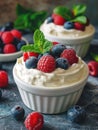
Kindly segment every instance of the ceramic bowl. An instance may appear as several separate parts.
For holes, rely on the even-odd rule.
[[[32,110],[38,111],[42,113],[49,114],[56,114],[64,112],[70,107],[76,104],[80,97],[84,87],[87,81],[88,76],[89,72],[86,64],[85,62],[86,67],[85,76],[79,81],[78,82],[68,86],[64,87],[46,87],[34,86],[27,83],[21,80],[20,79],[17,74],[16,71],[16,65],[14,66],[13,71],[13,76],[16,84],[20,93],[22,100],[26,106]]]

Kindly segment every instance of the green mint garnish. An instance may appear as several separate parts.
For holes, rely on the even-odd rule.
[[[53,11],[53,13],[60,15],[66,19],[67,20],[71,20],[73,16],[71,10],[67,8],[64,6],[57,6]]]
[[[40,54],[42,54],[46,52],[50,51],[50,49],[51,49],[53,45],[52,42],[49,41],[45,39],[43,32],[41,32],[38,28],[34,33],[34,38],[33,36],[34,40],[34,44],[29,44],[22,47],[21,50],[25,52],[36,52]]]
[[[94,60],[98,62],[98,54],[96,54],[92,52],[91,51],[91,55]]]
[[[86,5],[82,4],[78,4],[80,5],[74,5],[72,11],[73,9],[74,16],[77,16],[84,15],[84,14],[86,10]]]
[[[86,24],[87,20],[86,16],[80,16],[76,17],[72,20],[70,21],[74,22],[78,22],[84,24]]]

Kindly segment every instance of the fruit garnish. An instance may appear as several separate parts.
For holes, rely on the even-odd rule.
[[[54,24],[59,25],[63,25],[64,24],[66,20],[61,16],[60,15],[56,15],[56,16],[53,21],[54,21]]]
[[[8,86],[8,75],[6,71],[0,70],[0,88],[4,88]]]
[[[75,29],[84,31],[85,29],[85,25],[78,22],[76,22],[75,21],[74,26]]]
[[[45,53],[46,52],[50,51],[50,49],[51,49],[53,45],[52,42],[49,41],[45,39],[44,35],[38,28],[34,33],[34,44],[29,44],[22,47],[21,50],[25,52],[35,52],[41,54]]]
[[[81,123],[85,121],[86,117],[86,112],[84,108],[78,105],[76,105],[68,109],[67,113],[67,117],[68,121],[72,122],[73,123]]]
[[[71,65],[78,62],[78,58],[75,51],[73,50],[75,49],[66,49],[61,53],[61,57],[66,58],[68,61],[70,65]]]
[[[13,116],[17,121],[22,120],[23,120],[25,114],[25,110],[23,109],[24,108],[19,105],[15,105],[11,110],[11,112]]]
[[[43,126],[44,122],[44,118],[42,114],[38,112],[33,112],[29,114],[28,115],[26,118],[24,123],[26,128],[28,129],[26,130],[41,130]]]
[[[90,61],[89,63],[88,61],[88,65],[87,63],[89,70],[89,74],[92,76],[98,76],[98,62],[94,61]]]

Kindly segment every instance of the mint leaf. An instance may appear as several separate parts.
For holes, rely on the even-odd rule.
[[[74,22],[78,22],[84,24],[86,24],[87,20],[86,16],[80,16],[76,17],[72,20],[70,21]]]
[[[72,10],[74,14],[74,16],[84,15],[85,12],[87,7],[85,6],[87,5],[81,4],[77,5],[74,5]]]
[[[92,53],[91,51],[91,55],[94,60],[98,62],[98,54]]]
[[[32,44],[28,45],[26,45],[21,48],[22,51],[29,52],[27,51],[32,52],[36,52],[40,54],[42,54],[46,52],[50,51],[50,49],[51,49],[53,45],[52,42],[49,41],[45,39],[43,32],[41,32],[41,31],[37,29],[34,33],[34,44],[30,45]]]
[[[66,19],[67,20],[71,20],[73,16],[71,11],[69,10],[71,9],[69,9],[64,6],[60,6],[56,7],[53,11],[53,13],[60,15]]]

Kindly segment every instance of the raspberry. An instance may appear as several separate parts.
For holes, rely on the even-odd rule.
[[[11,29],[11,34],[15,37],[19,39],[21,39],[22,35],[23,34],[19,31],[15,29],[13,29],[12,31]]]
[[[56,15],[54,19],[54,23],[57,25],[64,25],[65,21],[66,21],[62,16],[58,15]]]
[[[29,114],[26,118],[24,123],[26,128],[29,130],[41,130],[41,128],[42,128],[44,123],[44,119],[42,114],[38,112],[33,112]]]
[[[45,55],[43,56],[42,56],[38,62],[37,67],[37,69],[43,72],[49,73],[55,70],[56,66],[56,63],[54,57],[53,57],[50,55]]]
[[[84,31],[85,29],[85,25],[78,22],[75,22],[74,24],[74,28],[78,30]]]
[[[29,58],[28,53],[29,52],[24,52],[23,54],[23,58],[24,62]]]
[[[61,53],[61,57],[66,58],[71,66],[73,63],[77,63],[78,61],[78,57],[76,56],[76,52],[72,49],[66,49]]]
[[[33,56],[38,57],[39,54],[35,52],[28,52],[28,56],[30,57]]]
[[[12,34],[11,35],[10,31],[5,31],[4,33],[3,31],[2,38],[1,36],[3,43],[8,44],[13,42],[14,38]]]
[[[58,42],[53,42],[52,41],[53,45],[60,44]]]
[[[98,62],[94,61],[90,61],[89,63],[88,61],[89,74],[93,76],[98,76]]]
[[[16,48],[15,45],[11,44],[6,44],[3,49],[3,51],[5,54],[12,53],[16,52]]]
[[[6,71],[1,70],[0,73],[0,88],[3,88],[8,86],[8,75]]]

